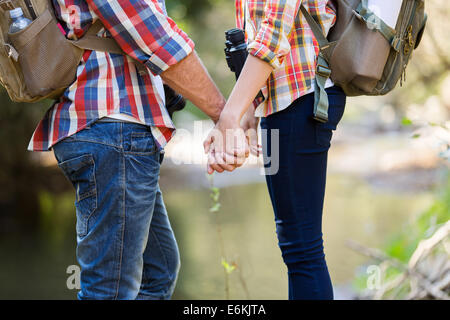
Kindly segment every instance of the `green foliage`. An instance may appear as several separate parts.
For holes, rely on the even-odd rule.
[[[450,219],[450,174],[448,171],[446,179],[440,192],[431,206],[412,221],[406,224],[402,230],[388,238],[383,250],[388,256],[407,264],[418,245],[421,240],[428,238],[442,225]],[[362,289],[366,287],[367,274],[362,274],[354,281],[353,285],[357,288]],[[385,279],[391,279],[401,272],[394,268],[388,268],[384,271]]]
[[[413,124],[412,120],[409,119],[405,117],[402,119],[402,125],[405,126],[409,126]]]
[[[385,247],[385,252],[389,255],[405,263],[409,260],[412,254],[421,240],[429,237],[444,223],[450,219],[450,175],[449,175],[445,184],[441,195],[439,195],[429,209],[424,212],[415,220],[399,233],[391,238]]]
[[[220,190],[216,187],[211,187],[211,192],[210,196],[213,202],[213,203],[210,209],[210,212],[215,213],[219,212],[221,205],[219,202],[220,194]]]
[[[233,273],[234,270],[235,272],[236,267],[237,267],[235,263],[231,263],[231,264],[227,262],[223,257],[222,260],[222,265],[224,268],[227,274],[229,274]]]
[[[220,0],[185,0],[181,1],[166,1],[166,4],[169,16],[177,20],[191,20],[195,19],[195,20],[201,16],[207,11],[211,9],[215,3],[222,1]]]

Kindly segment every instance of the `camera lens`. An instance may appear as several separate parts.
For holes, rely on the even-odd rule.
[[[245,42],[245,35],[242,29],[235,28],[226,32],[226,39],[232,43],[236,46]]]

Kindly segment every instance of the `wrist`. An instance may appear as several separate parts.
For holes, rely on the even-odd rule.
[[[240,118],[241,118],[239,114],[233,110],[227,109],[229,108],[224,108],[221,114],[220,115],[220,121],[234,126],[236,125],[238,126],[240,122]]]
[[[208,112],[208,115],[212,121],[213,120],[216,123],[220,118],[222,112],[226,103],[225,97],[221,96],[219,97],[213,101],[211,101],[209,102],[210,106],[210,112]]]

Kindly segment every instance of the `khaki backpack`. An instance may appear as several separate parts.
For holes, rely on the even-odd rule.
[[[93,24],[83,37],[76,41],[68,40],[63,33],[54,14],[52,0],[0,0],[0,40],[1,44],[0,53],[0,81],[7,91],[12,101],[20,102],[34,102],[49,98],[57,99],[76,79],[76,71],[85,49],[121,54],[125,54],[113,39],[97,37],[97,33],[104,27],[99,20]],[[8,33],[11,21],[8,11],[21,6],[25,16],[33,22],[23,30],[13,34]],[[143,64],[136,64],[140,72],[145,72]]]
[[[347,96],[369,95],[374,96],[386,94],[395,88],[398,82],[403,80],[407,66],[413,51],[419,44],[423,34],[427,19],[424,9],[424,0],[403,0],[395,30],[390,27],[369,9],[368,0],[335,0],[334,3],[337,9],[337,20],[335,26],[329,31],[328,38],[324,36],[322,29],[303,5],[301,5],[301,11],[312,30],[319,44],[320,51],[316,67],[314,116],[317,121],[328,122],[328,98],[325,89],[326,80],[331,78],[334,83],[342,87]]]

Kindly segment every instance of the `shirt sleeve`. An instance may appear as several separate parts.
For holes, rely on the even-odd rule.
[[[291,47],[289,40],[289,36],[294,26],[295,19],[300,8],[302,0],[267,0],[265,8],[264,17],[262,21],[261,26],[253,42],[249,44],[249,48],[248,49],[250,54],[267,62],[274,68],[280,67],[284,60],[285,56],[289,54]]]
[[[176,24],[171,18],[166,16],[156,0],[86,0],[92,11],[96,14],[103,24],[125,53],[146,65],[154,75],[159,75],[173,65],[187,57],[194,50],[194,43]]]

